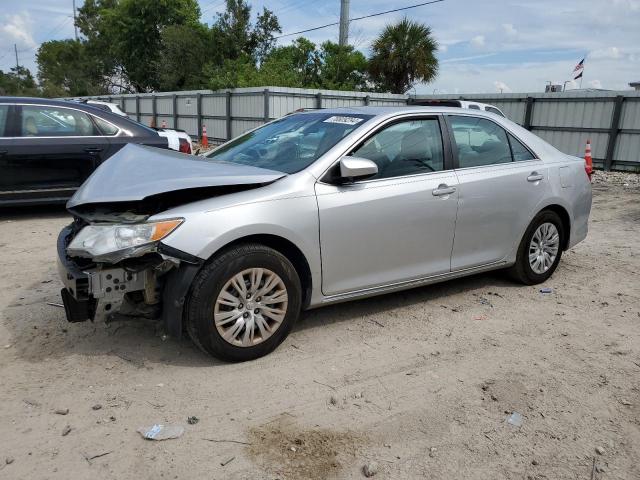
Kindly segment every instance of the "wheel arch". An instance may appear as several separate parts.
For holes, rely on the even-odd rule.
[[[301,283],[302,289],[302,309],[307,308],[311,300],[313,285],[313,280],[310,266],[306,257],[300,248],[290,240],[278,235],[261,233],[248,235],[234,239],[219,248],[208,257],[207,262],[212,260],[223,252],[239,245],[250,243],[255,243],[263,245],[277,251],[288,259],[293,265],[297,273]]]
[[[555,213],[560,217],[565,235],[563,241],[562,250],[565,251],[568,249],[571,233],[571,218],[566,208],[558,204],[550,204],[541,209],[536,215],[536,216],[545,211],[551,211]]]

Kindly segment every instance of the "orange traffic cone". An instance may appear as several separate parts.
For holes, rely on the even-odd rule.
[[[585,170],[590,181],[593,173],[593,162],[592,157],[591,144],[590,140],[587,140],[585,152]]]
[[[208,147],[208,140],[206,128],[206,125],[203,124],[202,129],[201,147],[206,148]]]
[[[161,124],[161,128],[167,128],[166,120],[162,120]]]

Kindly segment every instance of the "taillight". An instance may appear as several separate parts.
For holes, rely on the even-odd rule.
[[[191,154],[192,152],[191,143],[187,140],[183,138],[179,138],[179,151],[182,153]]]

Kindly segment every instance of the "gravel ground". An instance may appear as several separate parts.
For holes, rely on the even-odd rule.
[[[559,268],[545,286],[554,292],[513,284],[497,272],[305,313],[290,337],[272,355],[246,364],[223,364],[205,356],[187,340],[165,339],[153,321],[67,324],[62,309],[46,302],[58,303],[60,286],[55,269],[56,232],[69,221],[62,210],[29,209],[16,213],[0,212],[1,279],[0,285],[0,479],[289,479],[364,478],[363,467],[377,478],[492,479],[640,479],[640,196],[638,177],[596,173],[592,222],[588,239],[564,255]],[[144,440],[136,430],[156,423],[181,424],[186,431],[180,438],[157,442]],[[514,411],[522,415],[521,427],[506,422]]]

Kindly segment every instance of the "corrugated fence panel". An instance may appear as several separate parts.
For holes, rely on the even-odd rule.
[[[637,162],[640,166],[640,135],[624,133],[619,133],[618,140],[614,153],[614,161],[618,161]]]
[[[621,129],[635,129],[640,130],[640,101],[628,101],[623,104],[621,123]]]
[[[232,117],[264,117],[264,97],[261,91],[260,95],[236,95],[232,97]]]
[[[604,128],[608,128],[610,124],[614,105],[612,101],[593,101],[587,102],[554,100],[555,101],[537,101],[533,111],[532,124],[536,126],[552,126],[575,127]]]
[[[433,99],[461,99],[491,104],[501,109],[508,118],[520,124],[524,123],[528,98],[533,97],[531,123],[532,131],[565,153],[582,156],[587,138],[591,139],[594,155],[600,166],[606,154],[617,96],[624,96],[618,129],[619,133],[611,161],[613,168],[640,169],[640,92],[574,91],[564,93],[440,95],[422,95],[417,97]],[[227,124],[227,100],[231,96],[232,137],[262,124],[264,119],[265,88],[269,93],[269,118],[278,118],[299,109],[317,107],[319,97],[324,108],[359,106],[365,105],[365,97],[369,96],[369,106],[401,106],[406,104],[406,96],[377,93],[349,92],[267,86],[254,88],[240,88],[225,92],[199,91],[175,92],[178,122],[177,128],[183,129],[193,136],[199,136],[197,115],[197,94],[201,94],[202,108],[202,124],[207,125],[209,138],[228,139]],[[156,99],[157,125],[161,125],[163,120],[169,128],[174,126],[173,91],[155,94],[101,96],[102,100],[120,104],[124,111],[136,120],[136,97],[139,98],[140,120],[148,125],[151,120],[153,95]],[[599,129],[603,132],[583,131],[566,131],[566,129]],[[547,127],[551,130],[543,130],[535,127]]]
[[[271,118],[278,118],[298,109],[305,108],[315,108],[317,101],[315,96],[305,96],[277,95],[271,94],[269,98],[269,110]]]
[[[185,130],[189,135],[193,137],[197,137],[197,118],[193,117],[178,117],[178,129]]]
[[[171,96],[158,96],[156,102],[157,113],[164,115],[173,115],[173,100]]]
[[[164,120],[165,124],[165,128],[175,128],[173,120],[174,120],[172,115],[157,115],[157,127],[163,127],[162,123]]]
[[[581,157],[584,156],[586,142],[589,138],[592,143],[592,157],[601,159],[605,158],[608,138],[608,134],[604,133],[568,132],[558,131],[536,130],[535,127],[532,131],[538,136],[546,141],[561,151],[567,154]]]
[[[494,101],[493,104],[503,112],[507,118],[518,124],[522,125],[524,121],[526,106],[526,102],[520,102],[508,101],[502,102]]]
[[[406,101],[395,100],[379,99],[371,99],[369,105],[372,106],[402,106],[406,105]]]
[[[207,129],[207,136],[211,138],[223,139],[227,139],[226,125],[226,121],[222,119],[215,119],[204,117],[202,121]]]
[[[178,115],[197,115],[197,100],[195,96],[189,96],[187,97],[178,97],[176,100]]]
[[[254,121],[252,120],[232,120],[232,137],[238,136],[247,131],[257,127],[263,124],[263,121],[259,120]]]
[[[144,115],[144,114],[140,116],[140,122],[145,125],[148,126],[150,126],[153,118],[151,115]]]
[[[341,107],[362,106],[364,105],[364,98],[360,97],[352,98],[354,97],[325,97],[323,96],[322,100],[322,104],[323,108],[337,108]]]
[[[226,99],[224,95],[220,96],[206,96],[202,98],[202,116],[219,116],[221,117],[226,115]]]
[[[124,102],[125,109],[124,107],[125,114],[126,113],[130,115],[135,116],[136,110],[136,103],[135,98],[126,98]]]
[[[143,114],[151,114],[153,113],[152,104],[153,101],[151,97],[141,97],[139,101],[140,108],[140,112]]]

